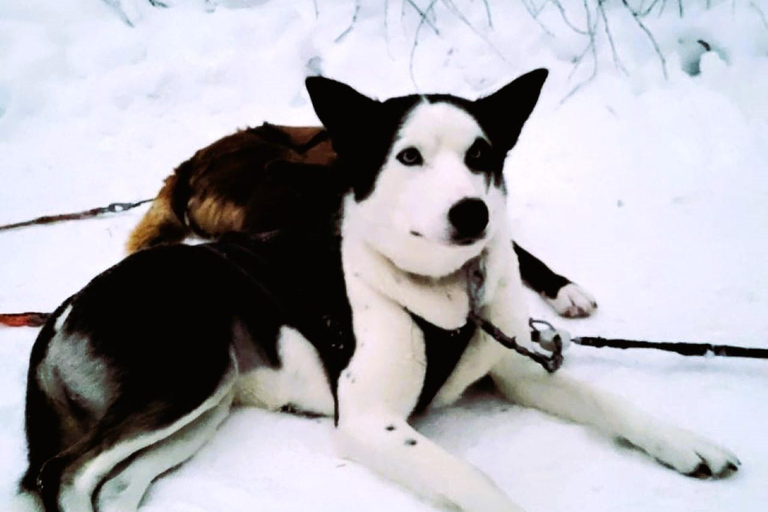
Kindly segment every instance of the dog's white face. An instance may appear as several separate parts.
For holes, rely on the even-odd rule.
[[[345,226],[404,271],[424,276],[441,277],[451,274],[482,252],[504,220],[506,192],[502,174],[505,156],[516,142],[522,127],[536,103],[547,72],[541,68],[520,77],[490,96],[473,101],[449,95],[404,96],[380,102],[362,95],[347,85],[320,77],[307,78],[307,87],[317,114],[328,130],[339,158],[340,171],[352,191],[344,204]]]
[[[361,235],[369,244],[403,270],[420,275],[435,277],[448,275],[479,254],[491,238],[505,214],[505,196],[502,182],[493,178],[488,171],[472,167],[475,162],[481,165],[492,145],[478,122],[466,111],[448,102],[431,103],[423,99],[407,114],[395,136],[370,195],[363,200],[349,206]]]

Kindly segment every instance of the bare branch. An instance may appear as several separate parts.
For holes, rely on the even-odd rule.
[[[645,9],[643,9],[643,5],[641,5],[637,10],[631,9],[634,10],[632,11],[636,13],[641,17],[645,17],[651,13],[652,11],[658,4],[661,0],[652,0],[652,1],[649,6]]]
[[[493,29],[493,23],[491,11],[490,6],[488,0],[483,0],[484,5],[485,7],[488,24],[489,28]]]
[[[355,5],[355,9],[352,20],[348,28],[337,37],[334,42],[337,43],[341,42],[352,30],[358,18],[359,13],[361,6],[360,0],[356,0]]]
[[[542,9],[541,7],[538,11],[534,9],[532,5],[529,5],[527,0],[521,0],[524,6],[530,15],[548,36],[554,37],[554,34],[548,28],[539,18],[538,16]]]
[[[750,7],[757,12],[764,26],[768,29],[768,19],[767,19],[765,14],[759,5],[754,2],[754,0],[750,0]]]
[[[129,17],[123,9],[120,0],[103,0],[108,6],[114,10],[124,23],[126,23],[129,27],[134,28],[135,26]]]
[[[414,69],[415,53],[419,43],[419,35],[422,28],[428,21],[428,15],[433,9],[438,0],[432,0],[425,11],[419,11],[421,18],[414,35],[414,41],[411,50],[409,64],[409,73],[415,88],[419,89],[415,79]],[[436,32],[436,34],[440,34]]]
[[[626,0],[622,0],[623,4],[632,15],[635,21],[651,42],[660,60],[664,78],[668,80],[668,74],[666,64],[666,60],[656,40],[650,30],[645,25],[640,18],[637,12],[636,12],[631,8]]]
[[[621,61],[621,60],[618,54],[614,40],[611,32],[610,27],[604,8],[604,0],[598,0],[597,9],[602,19],[605,32],[609,42],[615,66],[625,74],[629,74]]]
[[[420,26],[426,23],[430,26],[436,35],[440,35],[439,29],[436,26],[429,18],[428,13],[433,9],[435,2],[430,3],[426,10],[422,11],[420,7],[412,0],[406,0],[406,3],[412,7],[419,15],[421,17]]]
[[[582,35],[589,35],[588,32],[577,27],[573,24],[567,16],[566,12],[559,0],[551,0],[553,4],[559,11],[563,20],[569,28]]]
[[[500,59],[506,63],[510,63],[504,55],[484,34],[480,33],[457,7],[452,0],[442,0],[444,5],[468,27],[474,34],[485,42],[494,52]]]
[[[593,26],[591,13],[588,4],[588,0],[583,0],[586,17],[586,21],[588,29],[589,43],[587,47],[577,61],[571,74],[571,77],[580,64],[588,50],[592,54],[593,66],[592,72],[589,77],[576,86],[561,100],[561,104],[568,100],[572,96],[596,77],[598,69],[598,63],[596,43],[596,28],[597,20]]]

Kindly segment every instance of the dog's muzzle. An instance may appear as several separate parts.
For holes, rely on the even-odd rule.
[[[453,205],[448,212],[448,218],[453,229],[452,238],[453,242],[460,245],[469,245],[475,242],[483,236],[489,221],[489,211],[487,206],[481,199],[475,198],[464,198]]]

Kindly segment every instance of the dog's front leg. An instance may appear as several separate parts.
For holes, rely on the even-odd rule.
[[[507,353],[491,372],[494,380],[502,392],[511,400],[520,404],[536,408],[575,422],[591,426],[612,438],[626,441],[644,451],[664,465],[684,474],[701,478],[726,476],[737,469],[740,463],[734,454],[686,430],[663,423],[633,408],[618,398],[595,390],[561,373],[549,374],[529,360],[514,353]]]
[[[738,459],[730,452],[685,430],[662,423],[634,409],[616,397],[601,393],[560,373],[551,375],[531,360],[507,349],[490,371],[498,387],[512,401],[539,409],[575,422],[591,426],[612,437],[625,440],[649,454],[663,464],[685,474],[696,476],[723,476],[735,470],[739,464]],[[514,265],[503,265],[513,257],[508,254],[503,258],[488,259],[487,280],[497,276],[497,286],[480,313],[508,335],[515,336],[518,342],[524,345],[531,343],[527,322],[528,314],[522,291],[522,281]],[[504,248],[496,252],[491,252],[490,256],[504,254]]]
[[[338,446],[343,456],[361,463],[383,476],[409,489],[419,496],[447,509],[471,512],[521,512],[519,508],[488,478],[468,463],[450,454],[414,430],[406,421],[415,406],[423,384],[426,365],[422,333],[401,306],[366,285],[362,280],[350,277],[346,286],[353,309],[353,319],[356,338],[356,349],[348,367],[341,375],[338,386],[339,421],[337,431]]]

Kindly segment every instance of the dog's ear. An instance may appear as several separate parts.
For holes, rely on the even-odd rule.
[[[330,79],[318,76],[307,77],[305,84],[315,111],[319,119],[328,130],[334,142],[348,139],[350,135],[359,134],[366,124],[374,122],[381,103],[361,94],[346,84]]]
[[[491,142],[500,146],[504,151],[508,151],[515,145],[524,124],[532,112],[537,102],[544,83],[548,75],[548,70],[541,68],[530,72],[519,77],[494,93],[475,102],[473,108],[483,128],[491,138]]]

